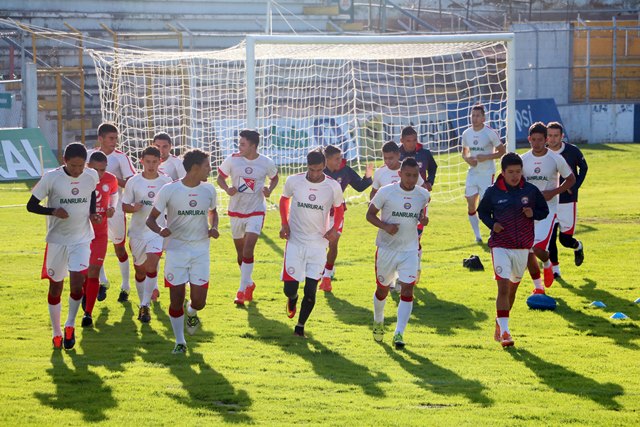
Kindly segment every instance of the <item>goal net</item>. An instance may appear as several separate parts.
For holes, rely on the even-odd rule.
[[[381,147],[387,141],[400,142],[400,131],[406,126],[415,126],[420,144],[432,151],[439,167],[433,193],[434,202],[447,202],[462,197],[467,166],[461,158],[461,134],[469,125],[470,107],[481,102],[487,110],[486,124],[497,130],[504,142],[508,138],[507,113],[514,101],[506,98],[510,59],[508,46],[513,40],[510,34],[487,35],[407,36],[250,36],[240,45],[222,51],[182,52],[135,51],[130,50],[90,51],[95,64],[99,85],[103,119],[117,124],[121,131],[121,145],[134,161],[156,132],[165,131],[172,136],[178,153],[195,146],[211,153],[213,173],[224,158],[236,150],[238,134],[243,128],[255,128],[262,136],[260,151],[276,160],[282,175],[304,171],[307,151],[318,146],[338,145],[353,168],[363,173],[366,163],[375,162],[377,168],[382,165]]]

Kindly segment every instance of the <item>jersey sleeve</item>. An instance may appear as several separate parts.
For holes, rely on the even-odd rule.
[[[165,186],[161,188],[154,201],[153,207],[162,213],[166,210],[168,200],[171,190],[171,186]]]
[[[136,172],[131,161],[127,155],[123,153],[121,154],[123,155],[119,156],[118,155],[120,167],[122,175],[125,180],[129,178],[134,175],[135,175]]]
[[[113,195],[118,193],[118,188],[119,190],[117,178],[113,174],[109,174],[111,175],[109,180],[110,190],[110,194]],[[109,172],[104,172],[107,173]]]
[[[175,162],[175,166],[178,179],[183,179],[186,175],[186,171],[183,164],[182,160],[179,158],[175,158],[178,160]]]
[[[231,170],[231,162],[232,156],[228,156],[220,165],[218,169],[218,171],[222,176],[225,179],[230,176]]]
[[[49,195],[51,187],[52,177],[52,173],[45,173],[41,178],[39,182],[34,187],[32,191],[32,195],[38,199],[42,201],[44,199]]]
[[[469,137],[469,128],[462,133],[461,139],[461,143],[462,147],[466,147],[469,148],[468,135]]]
[[[278,170],[277,167],[272,159],[269,159],[267,171],[267,176],[271,179],[272,179],[278,174]]]
[[[386,201],[386,197],[387,191],[383,190],[376,192],[375,197],[371,200],[371,204],[375,206],[378,210],[382,209]]]
[[[418,177],[417,185],[419,186],[423,186],[425,181],[424,180],[420,174]]]
[[[344,202],[344,199],[341,187],[338,183],[334,181],[332,186],[333,192],[333,207],[337,207],[341,206]]]
[[[135,201],[134,191],[133,188],[135,184],[135,180],[128,180],[125,185],[124,191],[122,197],[122,203],[125,204],[133,204]]]
[[[217,208],[217,193],[214,186],[212,184],[210,189],[212,194],[210,205],[208,209],[213,210]]]
[[[566,161],[562,156],[558,155],[557,155],[553,158],[555,158],[558,170],[560,174],[563,178],[566,178],[573,173],[570,167]]]
[[[286,198],[291,198],[293,194],[293,177],[289,176],[286,180],[283,190],[282,196]]]

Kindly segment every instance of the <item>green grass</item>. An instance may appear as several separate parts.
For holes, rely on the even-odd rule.
[[[212,243],[212,272],[208,306],[202,311],[203,331],[188,339],[190,353],[185,357],[170,354],[174,342],[167,314],[168,292],[162,289],[161,302],[153,308],[151,325],[139,325],[133,305],[116,303],[117,292],[113,287],[106,302],[96,304],[94,329],[78,330],[76,349],[68,352],[51,350],[49,317],[46,306],[47,284],[39,279],[44,241],[44,219],[26,213],[24,207],[0,208],[0,319],[5,336],[0,352],[0,425],[78,425],[92,423],[127,425],[207,425],[225,423],[373,425],[547,425],[552,424],[635,425],[640,417],[640,306],[632,302],[640,296],[640,200],[637,196],[640,165],[640,145],[581,146],[591,167],[581,195],[577,235],[585,244],[586,262],[579,268],[574,267],[571,252],[561,249],[562,279],[549,290],[558,303],[556,312],[533,312],[523,303],[532,286],[529,278],[524,280],[510,320],[516,347],[506,351],[492,341],[496,290],[488,249],[474,245],[463,200],[448,204],[433,203],[430,209],[431,222],[424,236],[423,272],[407,333],[407,350],[394,351],[389,330],[382,345],[374,343],[371,336],[374,238],[376,230],[364,220],[365,206],[349,206],[333,295],[321,293],[308,325],[308,340],[292,337],[293,321],[286,318],[279,274],[284,244],[278,237],[278,213],[270,211],[256,255],[256,302],[243,310],[232,304],[239,277],[227,219],[221,218],[222,237]],[[30,195],[24,184],[0,185],[0,205],[24,204]],[[470,273],[462,269],[462,259],[479,253],[487,271]],[[396,297],[386,307],[388,330],[395,324]],[[114,283],[119,275],[113,256],[107,262],[108,275]],[[625,312],[631,320],[617,321],[608,318],[615,311]],[[606,309],[589,308],[592,300],[604,300]],[[63,319],[68,305],[63,297]]]

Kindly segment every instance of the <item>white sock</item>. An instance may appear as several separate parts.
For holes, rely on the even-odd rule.
[[[122,280],[121,289],[127,291],[127,293],[130,289],[130,268],[129,261],[127,258],[127,260],[123,262],[119,262],[120,271],[121,271]]]
[[[398,307],[397,320],[397,324],[395,333],[403,333],[407,325],[412,311],[413,301],[408,302],[406,301],[400,300]]]
[[[148,306],[150,305],[153,292],[153,290],[157,288],[157,284],[158,280],[157,275],[152,278],[147,276],[144,282],[144,295],[141,302],[141,305]]]
[[[75,300],[73,298],[69,297],[69,310],[67,320],[65,323],[65,327],[69,326],[74,327],[75,325],[75,321],[78,311],[79,308],[81,304],[82,298]]]
[[[374,321],[379,323],[384,321],[384,309],[386,302],[386,298],[383,300],[379,300],[375,294],[375,292],[373,297],[374,313]]]
[[[48,304],[49,311],[52,327],[53,332],[53,336],[62,336],[61,323],[61,303],[55,304],[57,305]]]
[[[246,263],[243,261],[240,267],[241,273],[240,291],[244,293],[245,289],[253,283],[252,275],[254,264],[253,262],[249,263]]]
[[[550,260],[548,260],[543,262],[543,266],[546,270],[547,269],[552,267],[552,264]]]
[[[99,279],[100,284],[107,284],[109,283],[105,272],[104,265],[102,265],[100,270]]]
[[[334,274],[335,268],[330,270],[326,268],[324,270],[323,277],[332,278]]]
[[[499,317],[501,318],[497,318],[497,322],[500,328],[500,333],[502,336],[502,333],[506,332],[510,334],[509,327],[508,329],[508,324],[509,318],[507,317]]]
[[[533,282],[536,289],[543,289],[544,291],[544,287],[542,283],[542,279],[540,278],[536,279],[533,279]]]
[[[578,241],[578,247],[574,249],[574,251],[578,251],[582,249],[583,247],[582,243],[580,242],[582,241]]]
[[[197,315],[197,310],[193,309],[191,305],[191,304],[190,300],[187,304],[186,309],[188,315],[192,317]]]
[[[559,265],[553,265],[553,272],[559,274],[560,274],[560,270]]]
[[[139,282],[136,277],[135,279],[135,283],[141,307],[143,304],[145,288],[145,280],[144,278],[142,282]]]
[[[469,221],[471,225],[473,231],[477,240],[481,238],[479,224],[479,219],[478,217],[477,212],[472,215],[468,215]]]
[[[175,336],[176,344],[187,344],[184,335],[184,314],[178,317],[174,317],[170,316],[171,325]]]

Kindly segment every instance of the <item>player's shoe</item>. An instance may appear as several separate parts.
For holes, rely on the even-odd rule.
[[[172,354],[186,354],[187,350],[187,345],[185,344],[176,344],[172,352]]]
[[[496,319],[495,325],[494,338],[495,341],[500,342],[501,340],[500,327]]]
[[[64,348],[68,350],[72,349],[74,346],[76,341],[75,336],[75,328],[70,326],[65,326],[64,331],[64,341],[63,339]]]
[[[558,264],[553,264],[555,265],[552,265],[554,275],[554,279],[560,278],[561,276],[560,268]]]
[[[83,328],[86,327],[91,327],[93,324],[92,315],[86,312],[85,312],[82,318],[81,325]]]
[[[141,306],[139,307],[139,311],[138,320],[142,323],[149,323],[151,319],[150,310],[148,306]]]
[[[120,292],[119,296],[117,301],[122,303],[124,302],[128,302],[129,296],[129,292],[123,289]]]
[[[241,291],[238,291],[234,300],[234,303],[237,305],[244,305],[246,299],[245,298],[245,293]]]
[[[160,295],[159,290],[154,288],[152,292],[151,301],[155,302],[159,302],[158,301]]]
[[[402,349],[405,347],[405,343],[403,338],[403,334],[401,333],[396,333],[393,338],[393,342],[396,349]]]
[[[551,266],[547,268],[543,268],[544,283],[545,287],[549,288],[553,283],[554,282],[554,278],[553,267]]]
[[[500,340],[502,347],[509,347],[514,345],[514,341],[511,336],[510,333],[505,331],[506,332],[503,332]]]
[[[107,292],[108,286],[103,285],[105,284],[100,284],[98,293],[97,297],[97,301],[103,301],[105,300],[107,296]]]
[[[584,255],[583,246],[582,242],[578,241],[579,243],[579,249],[575,250],[574,251],[574,261],[576,266],[581,266],[584,260]]]
[[[188,313],[187,306],[188,302],[186,300],[184,304],[185,324],[185,329],[189,335],[194,335],[196,331],[200,328],[201,324],[199,317],[197,315],[191,316]]]
[[[297,305],[298,297],[294,300],[288,299],[286,305],[286,309],[288,318],[292,319],[295,315],[297,310]]]
[[[57,336],[55,336],[52,338],[53,348],[56,349],[61,349],[63,345],[63,336],[61,335]]]
[[[475,240],[477,244],[478,244],[482,245],[483,243],[483,241],[481,237],[477,237]]]
[[[294,328],[294,335],[302,338],[306,337],[304,331],[304,326],[300,326],[296,325]]]
[[[384,323],[382,322],[375,322],[374,320],[373,325],[373,337],[376,342],[381,342],[383,341],[384,331]]]
[[[245,289],[244,294],[244,298],[246,302],[251,302],[253,299],[253,293],[256,287],[255,283],[253,283]]]
[[[324,291],[327,292],[332,292],[332,288],[331,279],[330,277],[323,277],[320,284],[319,289]]]
[[[545,290],[543,289],[534,288],[532,292],[532,294],[545,294]]]

